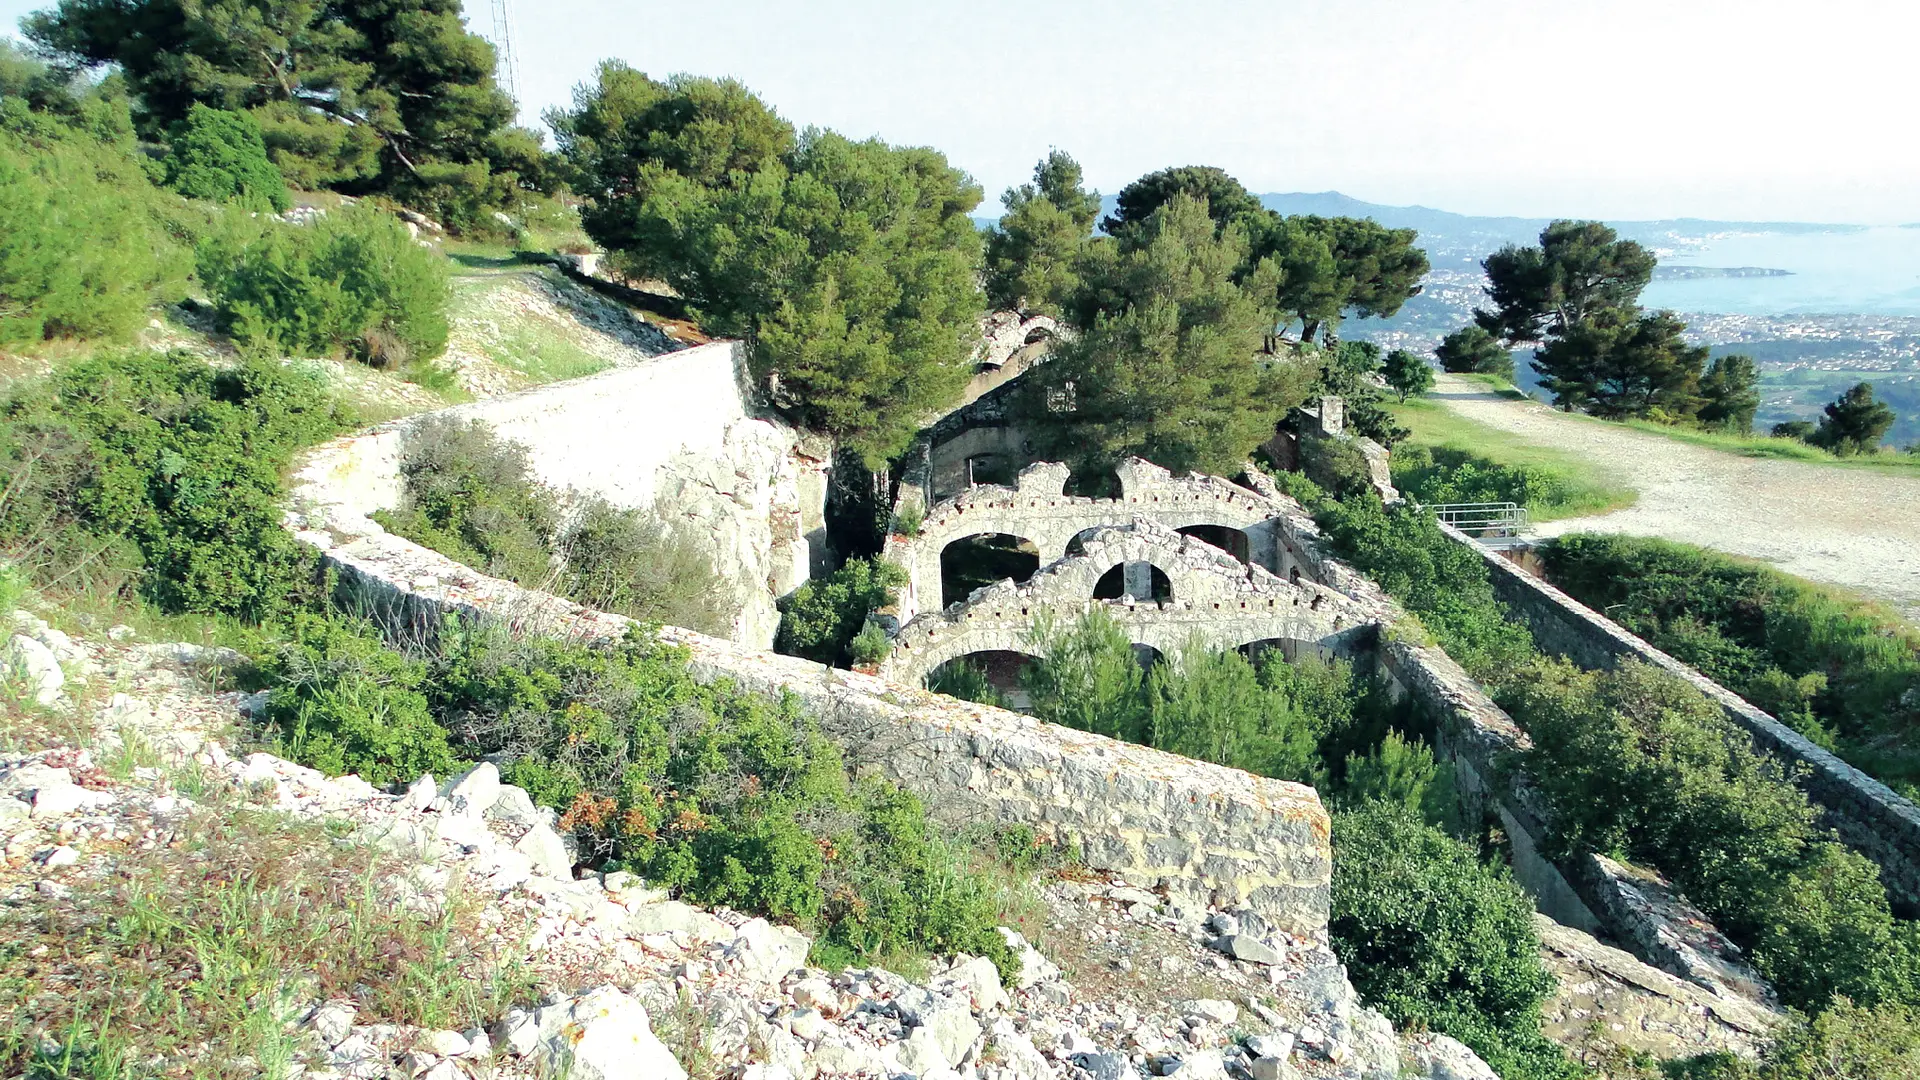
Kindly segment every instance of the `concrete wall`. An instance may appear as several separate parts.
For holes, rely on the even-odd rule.
[[[1050,725],[1023,716],[669,627],[661,636],[686,647],[695,676],[770,693],[794,693],[860,765],[878,770],[917,792],[946,820],[1027,823],[1047,837],[1076,844],[1090,867],[1197,901],[1249,905],[1292,934],[1319,935],[1326,927],[1331,866],[1329,822],[1314,790]],[[631,621],[480,574],[351,515],[354,508],[379,504],[377,463],[392,437],[377,434],[339,441],[317,453],[299,473],[289,525],[338,572],[341,586],[384,621],[430,632],[446,612],[493,620],[523,631],[602,639],[624,636]]]
[[[1683,664],[1551,585],[1453,529],[1449,533],[1485,557],[1497,596],[1525,621],[1539,646],[1588,669],[1610,668],[1629,658],[1657,666],[1695,687],[1721,707],[1730,721],[1749,734],[1760,749],[1786,763],[1810,798],[1825,811],[1825,820],[1847,844],[1878,863],[1891,898],[1905,913],[1920,910],[1920,808],[1691,668]]]
[[[619,507],[647,507],[695,531],[721,574],[733,584],[741,609],[732,637],[755,646],[770,646],[779,620],[774,600],[808,579],[810,550],[823,534],[828,449],[803,440],[790,426],[751,416],[744,386],[744,355],[738,342],[718,342],[660,356],[638,365],[429,414],[487,421],[502,436],[524,444],[539,479],[556,488],[599,495]],[[400,441],[414,417],[317,448],[301,467],[302,480],[326,480],[309,491],[340,502],[314,505],[322,526],[330,513],[351,529],[380,528],[364,519],[367,512],[398,506],[401,496],[396,472]]]

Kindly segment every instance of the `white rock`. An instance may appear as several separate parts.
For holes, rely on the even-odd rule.
[[[793,1035],[812,1043],[818,1042],[835,1029],[816,1008],[797,1008],[788,1015],[787,1024]]]
[[[967,988],[974,1008],[981,1011],[991,1011],[1003,1008],[1010,1004],[1010,1000],[1002,984],[999,972],[991,960],[983,957],[968,957],[949,972],[949,977]]]
[[[1138,1074],[1125,1054],[1109,1052],[1074,1055],[1074,1062],[1088,1073],[1093,1080],[1137,1080]]]
[[[652,1033],[646,1011],[635,999],[608,985],[562,1003],[541,1009],[536,1016],[541,1036],[531,1055],[538,1075],[547,1080],[686,1080],[687,1073]]]
[[[561,837],[550,827],[542,823],[534,826],[514,845],[514,849],[530,859],[536,872],[547,876],[568,879],[572,878],[572,860]]]
[[[940,1041],[929,1028],[919,1027],[909,1032],[907,1038],[895,1045],[895,1059],[901,1071],[922,1078],[931,1073],[948,1069],[951,1063],[940,1045]]]
[[[451,1060],[443,1059],[433,1063],[423,1070],[415,1074],[415,1080],[464,1080],[458,1066]]]
[[[796,1004],[803,1007],[815,1009],[826,1015],[835,1015],[840,1012],[841,999],[839,994],[825,978],[807,978],[799,981],[791,988],[790,995]]]
[[[112,797],[109,793],[83,788],[76,784],[66,784],[39,788],[34,792],[32,816],[38,818],[64,816],[83,809],[95,807],[112,802]]]
[[[128,641],[136,637],[136,631],[130,626],[123,624],[116,624],[109,627],[106,633],[110,641],[118,643]]]
[[[1226,1026],[1234,1024],[1239,1017],[1239,1009],[1232,1002],[1214,999],[1197,999],[1180,1003],[1180,1011],[1187,1016],[1197,1016],[1217,1025]]]
[[[1229,1080],[1222,1054],[1216,1050],[1196,1050],[1185,1055],[1176,1067],[1162,1074],[1175,1077],[1179,1080]]]
[[[431,774],[427,773],[418,778],[407,789],[401,800],[402,808],[416,813],[423,812],[430,806],[437,794],[437,788]]]
[[[421,1040],[420,1048],[441,1057],[458,1056],[467,1053],[470,1048],[470,1043],[466,1036],[450,1030],[429,1031]]]
[[[982,1031],[972,1015],[970,1003],[915,987],[895,998],[895,1006],[903,1021],[912,1027],[927,1029],[934,1039],[947,1063],[957,1064]]]
[[[43,866],[49,869],[55,869],[75,865],[80,861],[80,854],[75,848],[65,845],[61,845],[50,850],[41,861]]]
[[[22,634],[15,634],[10,639],[2,659],[8,676],[18,681],[23,693],[41,706],[49,707],[58,703],[65,680],[65,675],[55,654],[48,646],[32,637]]]
[[[721,940],[733,932],[726,924],[713,916],[677,901],[666,901],[634,909],[623,926],[629,936],[637,938],[647,934],[662,933],[684,934],[693,939],[703,941]]]
[[[1020,1080],[1041,1080],[1052,1076],[1051,1066],[1026,1035],[1021,1034],[1010,1020],[1000,1017],[991,1025],[987,1045],[989,1056],[996,1058]]]
[[[741,925],[729,950],[730,956],[741,963],[743,975],[761,983],[778,981],[796,968],[804,966],[811,942],[805,935],[790,927],[773,925],[763,918],[755,918]]]
[[[543,815],[524,789],[509,785],[502,785],[494,801],[483,814],[488,820],[524,826],[544,824]]]
[[[1292,1080],[1296,1074],[1287,1059],[1279,1057],[1261,1057],[1254,1060],[1249,1068],[1254,1080]]]
[[[351,1033],[356,1007],[352,1001],[336,1000],[321,1003],[308,1018],[306,1023],[328,1047],[338,1047]]]
[[[1290,1056],[1294,1045],[1294,1036],[1290,1033],[1283,1032],[1274,1034],[1263,1034],[1250,1036],[1246,1041],[1247,1050],[1256,1058],[1274,1058],[1285,1059]]]
[[[501,796],[502,788],[498,769],[492,762],[484,762],[448,782],[440,793],[448,798],[456,812],[478,816],[487,812]]]
[[[1003,926],[995,928],[1020,963],[1020,971],[1014,982],[1017,989],[1025,989],[1058,979],[1061,973],[1059,968],[1038,951],[1018,932],[1008,927]]]
[[[1469,1048],[1448,1036],[1432,1033],[1424,1033],[1406,1037],[1403,1041],[1403,1046],[1415,1064],[1418,1077],[1428,1080],[1498,1080],[1497,1074]]]
[[[794,1074],[787,1066],[780,1064],[755,1063],[743,1066],[739,1080],[794,1080]]]

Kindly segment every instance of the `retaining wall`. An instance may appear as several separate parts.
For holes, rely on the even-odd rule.
[[[1477,550],[1489,565],[1496,595],[1525,621],[1541,649],[1556,653],[1587,669],[1610,668],[1629,658],[1661,668],[1691,685],[1720,706],[1729,719],[1752,737],[1759,749],[1786,763],[1809,798],[1825,811],[1825,819],[1843,841],[1880,865],[1891,900],[1906,914],[1920,909],[1920,807],[1806,739],[1778,720],[1543,580],[1449,527],[1443,526],[1456,540]]]
[[[892,777],[921,795],[943,819],[1029,824],[1044,836],[1077,845],[1089,866],[1197,903],[1247,904],[1290,933],[1317,936],[1327,925],[1331,863],[1329,822],[1314,790],[1040,722],[1031,718],[669,627],[661,637],[687,648],[695,675],[769,693],[792,693],[816,714],[856,764]],[[298,473],[289,525],[338,572],[341,586],[386,622],[432,631],[444,613],[496,620],[519,630],[603,640],[624,636],[632,621],[484,575],[382,529],[363,515],[377,501],[379,463],[391,463],[391,436],[377,432],[327,444],[313,452]]]

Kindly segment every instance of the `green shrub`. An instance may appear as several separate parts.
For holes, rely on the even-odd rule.
[[[145,322],[151,303],[183,294],[187,259],[166,229],[162,195],[147,181],[128,132],[124,141],[104,140],[45,115],[30,113],[18,98],[0,99],[0,263],[0,344],[66,337],[126,340]]]
[[[692,681],[683,653],[637,633],[621,645],[598,647],[536,639],[511,640],[476,631],[457,635],[436,670],[429,696],[443,716],[458,716],[462,753],[503,757],[505,778],[560,811],[597,868],[628,867],[703,904],[720,904],[797,921],[818,933],[817,956],[837,964],[899,952],[969,952],[1011,961],[996,932],[998,898],[967,852],[930,830],[924,808],[912,795],[880,782],[855,782],[839,750],[789,698],[777,700]]]
[[[738,606],[731,589],[716,574],[700,540],[649,511],[616,507],[594,495],[577,499],[569,513],[563,513],[555,493],[536,480],[525,446],[502,438],[485,421],[427,417],[410,426],[402,442],[400,468],[404,499],[399,509],[374,515],[389,529],[474,568],[532,588],[549,589],[585,605],[647,621],[724,635],[730,632]]]
[[[895,602],[898,590],[906,581],[905,571],[894,564],[877,559],[851,558],[830,576],[805,583],[780,602],[782,617],[776,640],[776,650],[836,666],[845,666],[853,660],[852,646],[874,612]]]
[[[98,355],[21,389],[0,410],[0,457],[11,480],[0,503],[0,542],[44,562],[62,556],[92,559],[113,548],[138,557],[137,591],[164,611],[222,613],[258,621],[310,598],[316,560],[282,525],[283,475],[295,450],[335,434],[351,422],[317,376],[263,361],[218,370],[191,353],[134,353]]]
[[[1489,573],[1478,553],[1442,534],[1432,514],[1402,505],[1389,511],[1376,498],[1356,496],[1322,508],[1315,517],[1328,541],[1346,559],[1411,610],[1451,656],[1477,678],[1486,681],[1525,663],[1534,653],[1531,637],[1523,626],[1511,620],[1493,594]]]
[[[944,664],[931,673],[926,681],[927,688],[937,693],[960,699],[1002,708],[1010,707],[1007,697],[991,684],[982,668],[963,658]]]
[[[220,231],[200,243],[199,275],[233,335],[250,347],[309,354],[342,352],[379,367],[429,362],[443,352],[448,341],[449,270],[445,259],[415,243],[399,220],[366,204],[334,211],[303,227],[234,214]]]
[[[214,109],[196,103],[170,133],[168,154],[162,164],[167,185],[190,198],[235,203],[250,210],[279,212],[290,208],[291,199],[278,168],[269,160],[259,125],[249,114]]]
[[[1576,477],[1564,468],[1541,464],[1496,462],[1457,447],[1404,445],[1396,450],[1390,462],[1393,483],[1407,497],[1425,504],[1489,502],[1512,502],[1536,511],[1550,513],[1587,495]]]
[[[544,587],[556,578],[552,554],[560,516],[550,494],[535,480],[525,446],[499,437],[485,421],[429,416],[416,421],[403,436],[399,464],[404,499],[399,510],[375,515],[389,529],[475,569],[532,587]]]
[[[615,507],[598,497],[578,500],[556,542],[564,565],[561,591],[581,604],[647,621],[723,636],[731,634],[739,606],[730,587],[716,573],[702,540],[686,527],[671,525],[651,511]]]
[[[1309,436],[1301,439],[1299,445],[1302,473],[1320,488],[1339,497],[1371,492],[1372,474],[1368,460],[1357,444],[1351,439]]]
[[[1920,794],[1920,634],[1886,609],[1834,594],[1776,570],[1692,546],[1654,539],[1580,534],[1556,539],[1542,549],[1547,573],[1556,585],[1786,722],[1818,742],[1826,738],[1846,760],[1909,795]]]
[[[408,782],[428,771],[444,778],[460,766],[449,744],[447,730],[432,717],[425,692],[429,675],[426,664],[385,648],[373,627],[344,620],[302,613],[294,619],[287,641],[266,666],[272,686],[263,720],[280,753],[333,775],[356,773],[376,786]]]
[[[1586,1073],[1540,1033],[1539,1005],[1554,988],[1554,979],[1541,963],[1531,901],[1499,866],[1483,862],[1474,850],[1427,825],[1404,807],[1378,804],[1334,815],[1334,870],[1329,933],[1361,996],[1399,1025],[1420,1024],[1458,1038],[1479,1053],[1504,1080],[1572,1080]]]

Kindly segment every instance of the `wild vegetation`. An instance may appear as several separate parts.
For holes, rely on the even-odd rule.
[[[639,619],[720,634],[728,633],[739,605],[731,587],[718,577],[696,537],[647,510],[615,507],[598,497],[556,492],[535,478],[524,446],[499,437],[485,422],[426,418],[409,427],[401,448],[402,506],[375,515],[388,529],[468,565],[527,586],[551,590],[587,605]]]
[[[1572,595],[1759,706],[1823,746],[1911,797],[1920,793],[1920,635],[1892,612],[1831,592],[1772,569],[1687,545],[1649,538],[1575,534],[1541,546],[1549,579]]]
[[[1841,998],[1866,1006],[1909,1006],[1920,1000],[1920,924],[1893,918],[1876,867],[1817,827],[1815,810],[1772,760],[1759,755],[1714,705],[1679,680],[1640,666],[1593,674],[1537,654],[1530,637],[1495,598],[1480,555],[1450,540],[1418,510],[1352,498],[1322,506],[1318,520],[1335,549],[1413,611],[1441,645],[1487,687],[1535,742],[1526,767],[1552,806],[1555,841],[1563,852],[1599,851],[1662,869],[1748,953],[1787,1003],[1816,1015]]]

